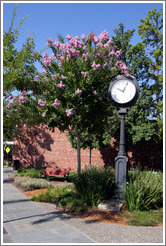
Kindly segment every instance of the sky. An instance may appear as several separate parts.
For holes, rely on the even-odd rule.
[[[142,40],[139,35],[137,26],[140,24],[140,18],[145,19],[148,14],[148,10],[152,10],[155,8],[159,9],[163,7],[163,1],[158,1],[154,2],[150,1],[142,2],[135,1],[131,2],[115,2],[111,1],[105,2],[67,2],[59,1],[61,2],[53,1],[52,2],[44,1],[39,2],[31,1],[25,2],[17,1],[14,3],[2,1],[3,19],[3,31],[7,31],[10,25],[13,11],[17,2],[18,6],[14,26],[15,28],[19,26],[20,21],[26,16],[28,16],[22,25],[19,34],[19,40],[16,45],[19,50],[25,41],[30,31],[31,36],[35,35],[35,50],[38,52],[42,50],[46,47],[46,38],[52,38],[56,41],[58,32],[65,37],[68,33],[75,38],[76,35],[80,36],[83,34],[88,35],[92,30],[96,36],[106,29],[110,36],[114,36],[114,29],[118,28],[119,23],[123,23],[125,27],[125,30],[130,29],[136,29],[135,33],[132,39],[132,43],[133,45]],[[38,70],[41,71],[40,65],[37,65]]]

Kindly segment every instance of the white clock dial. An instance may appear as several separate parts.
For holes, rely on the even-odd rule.
[[[134,97],[136,93],[136,88],[133,83],[128,80],[120,80],[116,82],[115,82],[113,86],[112,87],[111,91],[111,95],[114,101],[118,102],[116,103],[120,103],[122,104],[130,102]]]

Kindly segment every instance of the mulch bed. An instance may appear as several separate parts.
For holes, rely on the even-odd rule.
[[[126,211],[125,208],[125,206],[123,206],[120,212],[108,210],[100,209],[99,208],[95,209],[90,209],[86,211],[82,212],[70,212],[61,208],[58,208],[58,210],[67,214],[74,216],[78,218],[84,219],[90,221],[96,222],[109,223],[123,225],[128,225],[128,219],[125,217],[123,217],[123,213],[124,215]],[[42,191],[46,193],[47,189],[38,189],[31,191],[26,191],[26,192],[20,189],[18,189],[22,192],[29,198],[31,198],[31,196],[33,196]],[[53,182],[55,186],[58,185],[58,186],[65,185],[61,183],[63,182],[54,181]],[[14,182],[12,178],[9,178],[9,179],[14,186]],[[158,224],[158,226],[162,226],[162,224]]]

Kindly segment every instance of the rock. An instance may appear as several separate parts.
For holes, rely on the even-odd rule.
[[[120,211],[123,205],[123,202],[118,200],[112,199],[110,200],[105,200],[98,205],[98,208],[107,210],[109,209],[113,211]]]

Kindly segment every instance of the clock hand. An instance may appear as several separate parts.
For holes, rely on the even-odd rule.
[[[124,91],[118,88],[117,88],[119,91],[124,92]]]
[[[122,89],[123,93],[125,91],[126,87],[128,84],[128,82],[127,82],[123,90]]]

